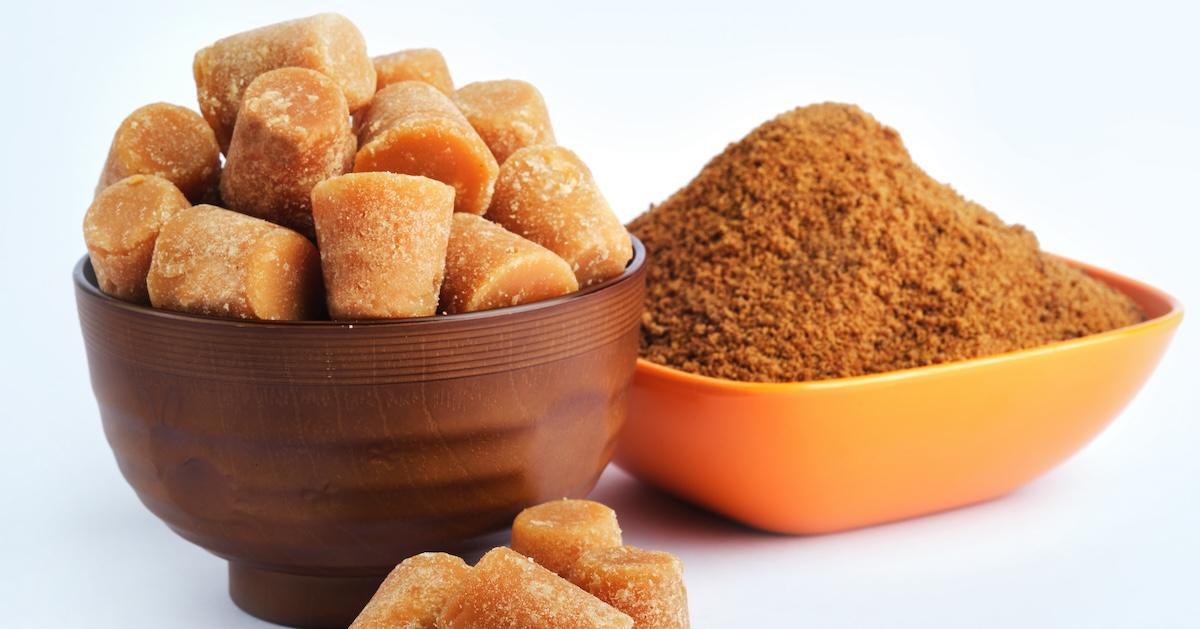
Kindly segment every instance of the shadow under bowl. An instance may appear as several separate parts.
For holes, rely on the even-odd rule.
[[[1147,313],[1147,320],[1136,325],[1025,350],[964,361],[858,377],[798,383],[748,383],[704,377],[639,359],[631,395],[629,416],[619,442],[616,463],[639,479],[739,522],[770,531],[794,534],[820,534],[894,521],[992,499],[1021,487],[1078,451],[1114,419],[1150,376],[1182,319],[1182,305],[1162,291],[1108,271],[1067,261],[1133,299]]]
[[[142,502],[179,535],[230,561],[230,597],[248,613],[277,623],[312,627],[348,625],[395,563],[419,551],[440,550],[470,556],[493,544],[520,509],[552,498],[586,496],[611,457],[626,414],[629,389],[635,366],[644,289],[644,248],[635,240],[634,257],[622,276],[577,293],[538,303],[462,315],[370,322],[252,322],[179,314],[119,301],[100,292],[86,255],[74,268],[75,292],[92,384],[107,437],[121,471]]]

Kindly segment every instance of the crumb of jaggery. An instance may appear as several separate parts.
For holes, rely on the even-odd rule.
[[[870,374],[996,354],[1100,332],[1140,322],[1145,316],[1129,298],[1040,251],[1035,235],[1020,225],[1007,225],[986,209],[934,180],[913,163],[898,134],[853,105],[826,103],[795,109],[765,123],[712,159],[691,183],[629,224],[648,251],[647,305],[642,324],[641,355],[651,361],[711,377],[760,382],[807,381]]]

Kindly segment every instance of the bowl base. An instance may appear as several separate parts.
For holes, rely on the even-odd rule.
[[[278,624],[303,628],[348,627],[380,585],[386,575],[355,577],[331,577],[293,574],[266,570],[232,560],[229,564],[229,594],[234,603],[244,611],[260,619]]]

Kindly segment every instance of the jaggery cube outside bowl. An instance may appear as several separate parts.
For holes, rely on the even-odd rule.
[[[997,498],[1025,485],[1080,450],[1122,411],[1153,371],[1183,317],[1181,304],[1160,290],[1104,270],[1067,261],[1132,298],[1148,317],[1141,323],[1085,337],[989,357],[866,376],[798,383],[745,383],[699,376],[640,359],[631,394],[630,411],[619,445],[615,463],[642,480],[744,524],[771,531],[795,534],[821,534],[899,520]]]
[[[120,469],[143,503],[179,535],[230,561],[230,596],[244,610],[267,620],[297,626],[348,626],[396,563],[417,552],[441,550],[469,556],[496,544],[495,536],[524,508],[553,498],[586,496],[609,460],[626,414],[628,392],[635,366],[644,287],[644,249],[635,241],[635,257],[621,276],[571,295],[514,307],[458,315],[371,322],[256,322],[180,314],[119,301],[100,292],[86,256],[74,269],[74,283],[92,383],[106,434]]]

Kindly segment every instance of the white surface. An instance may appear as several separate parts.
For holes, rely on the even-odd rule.
[[[579,9],[560,3],[418,3],[208,2],[193,6],[32,3],[7,4],[2,23],[4,153],[0,261],[4,293],[0,322],[5,358],[0,364],[0,481],[6,492],[0,526],[0,613],[5,627],[230,627],[259,625],[227,601],[223,562],[174,536],[142,507],[120,477],[103,437],[88,383],[69,279],[71,266],[83,250],[79,226],[113,130],[124,115],[145,102],[164,100],[195,106],[189,67],[193,51],[224,34],[336,7],[360,24],[374,53],[427,44],[443,49],[457,81],[510,77],[531,79],[546,95],[560,140],[588,160],[613,204],[626,220],[684,184],[710,156],[760,122],[792,106],[823,100],[855,101],[901,132],[919,164],[1009,220],[1029,224],[1050,250],[1105,266],[1168,289],[1192,307],[1200,306],[1197,181],[1200,176],[1197,11],[1183,3],[1116,8],[1090,3],[1054,8],[1038,3],[977,9],[943,6],[784,7],[741,2],[659,8],[647,3],[591,3]],[[1153,380],[1119,420],[1085,451],[1029,488],[990,504],[889,526],[818,538],[787,538],[749,531],[676,502],[610,470],[596,495],[618,508],[630,543],[676,551],[686,563],[694,627],[1015,627],[1179,627],[1200,625],[1196,580],[1200,528],[1196,361],[1200,356],[1200,323],[1188,320]]]

